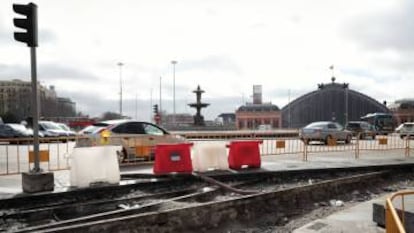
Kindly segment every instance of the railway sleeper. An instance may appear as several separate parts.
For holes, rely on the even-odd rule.
[[[267,214],[273,214],[275,217],[275,221],[281,221],[282,216],[288,216],[298,214],[313,208],[312,204],[317,201],[325,200],[355,190],[359,190],[374,186],[384,182],[384,176],[390,174],[386,171],[381,172],[373,172],[366,174],[355,175],[323,181],[317,183],[276,191],[260,193],[242,196],[236,196],[231,199],[201,203],[191,203],[187,205],[172,205],[172,208],[162,208],[162,205],[144,213],[138,213],[135,211],[123,211],[121,215],[114,213],[100,215],[72,220],[68,222],[63,221],[58,224],[49,224],[41,226],[23,229],[18,232],[29,232],[41,230],[43,232],[123,232],[171,232],[175,231],[184,232],[192,232],[198,230],[202,227],[206,229],[211,229],[227,223],[228,221],[246,223]],[[163,205],[169,203],[182,201],[198,194],[190,194],[176,199],[173,198],[162,202]],[[154,204],[148,208],[154,208]]]

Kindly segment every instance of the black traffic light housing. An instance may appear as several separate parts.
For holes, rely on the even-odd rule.
[[[26,30],[25,32],[14,32],[14,39],[21,42],[26,43],[30,47],[38,47],[38,36],[37,13],[37,5],[33,3],[25,4],[13,4],[13,10],[17,13],[26,16],[26,18],[14,18],[13,22],[16,27]]]
[[[153,106],[153,112],[154,114],[158,114],[158,105],[156,104],[154,105]]]

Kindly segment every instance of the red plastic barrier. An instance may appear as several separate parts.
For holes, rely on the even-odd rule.
[[[260,140],[255,141],[234,141],[230,142],[229,149],[229,153],[228,160],[230,169],[239,170],[244,164],[251,168],[260,168],[261,164],[261,160],[260,156],[259,145],[263,142]]]
[[[193,144],[191,143],[184,143],[180,144],[158,144],[155,148],[155,160],[154,164],[153,169],[154,174],[163,174],[176,172],[179,173],[189,173],[193,171],[191,159],[190,149]]]

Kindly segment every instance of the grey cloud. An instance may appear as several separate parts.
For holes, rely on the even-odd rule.
[[[341,69],[341,70],[344,74],[348,74],[357,76],[364,79],[370,79],[376,81],[374,82],[387,83],[392,83],[397,82],[402,80],[402,77],[398,75],[389,75],[377,74],[372,72],[368,70],[362,69],[358,69],[350,67],[350,68]]]
[[[345,27],[345,33],[349,36],[357,41],[366,48],[375,50],[376,49],[393,49],[402,51],[407,50],[414,50],[414,31],[414,14],[411,13],[414,11],[414,1],[403,1],[398,9],[390,9],[389,11],[380,13],[379,14],[363,16],[356,18]]]
[[[0,64],[0,79],[5,80],[15,79],[30,80],[30,69],[28,64],[28,66],[12,65],[8,65]]]
[[[94,81],[98,80],[98,77],[94,75],[83,70],[72,67],[59,65],[57,64],[43,64],[45,65],[40,65],[38,69],[39,77],[41,79],[44,81],[52,81],[58,78],[61,79],[74,80],[72,81],[79,80],[83,80]]]
[[[219,114],[224,113],[234,113],[237,109],[239,107],[242,105],[242,98],[240,97],[224,97],[222,98],[207,98],[202,102],[210,103],[210,106],[202,110],[202,113],[205,117],[205,119],[210,120],[214,120]],[[195,114],[195,110],[191,110],[192,114]]]
[[[209,8],[208,7],[205,11],[206,15],[209,16],[217,16],[218,14],[218,13],[215,9]]]
[[[255,29],[263,29],[267,27],[267,24],[266,24],[262,22],[256,22],[258,23],[254,23],[249,26],[250,28]]]
[[[6,30],[6,29],[0,22],[0,41],[4,47],[7,44],[5,43],[9,44],[13,42],[13,32],[11,31]]]
[[[268,91],[265,91],[263,95],[263,99],[266,103],[267,102],[266,99],[277,99],[284,98],[288,99],[289,97],[289,93],[290,91],[290,95],[291,101],[294,96],[304,95],[303,94],[313,91],[317,89],[317,85],[315,83],[314,89],[310,88],[303,89],[299,89],[294,87],[289,89],[290,88],[275,88]]]
[[[71,98],[71,100],[75,102],[77,107],[77,111],[81,111],[94,117],[99,116],[104,112],[109,111],[116,112],[118,108],[118,100],[110,100],[104,99],[99,95],[82,92],[77,91],[65,90],[66,89],[61,90],[57,90],[58,96]]]
[[[53,43],[57,41],[57,39],[56,34],[49,30],[40,30],[39,35],[39,44]]]
[[[11,43],[15,42],[14,39],[14,32],[21,31],[23,31],[14,27],[12,20],[11,19],[9,27],[5,27],[4,24],[0,24],[0,43],[1,41],[4,46],[4,43]],[[56,42],[57,38],[55,34],[51,31],[46,29],[39,29],[38,35],[39,45]]]
[[[108,100],[96,95],[91,95],[82,92],[62,90],[58,90],[59,97],[60,96],[68,97],[77,103],[77,111],[81,111],[90,115],[91,116],[100,116],[107,111],[118,112],[119,108],[119,104],[118,100]],[[207,120],[213,120],[221,113],[235,112],[235,111],[242,103],[241,97],[226,97],[224,98],[209,98],[203,99],[203,102],[210,103],[208,107],[203,109],[202,113]],[[130,116],[134,118],[135,114],[135,106],[137,105],[138,118],[148,120],[151,115],[152,108],[149,99],[144,98],[137,101],[134,99],[124,99],[123,104],[123,109],[124,115]],[[192,99],[176,99],[176,105],[177,113],[182,113],[183,109],[191,115],[195,115],[195,110],[187,106],[188,103],[193,102]],[[171,99],[162,101],[163,110],[164,110],[171,114],[173,103]],[[152,104],[158,104],[158,99],[154,97]]]
[[[9,36],[10,38],[10,33],[6,33],[5,31],[1,30],[1,27],[0,30],[0,42],[5,43],[3,42],[10,41]]]
[[[54,82],[52,81],[58,79],[79,80],[83,80],[94,81],[99,79],[92,74],[76,68],[66,66],[62,66],[57,64],[45,64],[43,65],[39,65],[38,70],[38,79],[44,81],[49,81]],[[15,65],[8,65],[0,64],[0,79],[17,79],[30,80],[30,70],[29,63],[27,66]]]
[[[225,71],[232,72],[237,74],[241,74],[242,72],[241,68],[231,59],[227,57],[223,56],[213,55],[215,56],[208,56],[204,58],[196,60],[184,60],[178,67],[178,63],[177,65],[177,69],[184,70],[189,70],[200,69],[205,70],[209,72],[214,71]]]

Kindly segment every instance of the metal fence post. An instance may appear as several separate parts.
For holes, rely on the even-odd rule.
[[[358,134],[356,139],[355,152],[355,159],[359,159],[359,139],[360,135]]]
[[[409,137],[406,137],[405,144],[405,157],[409,157],[410,155],[410,144]]]
[[[307,144],[305,139],[303,142],[304,147],[303,156],[303,161],[307,161]]]

